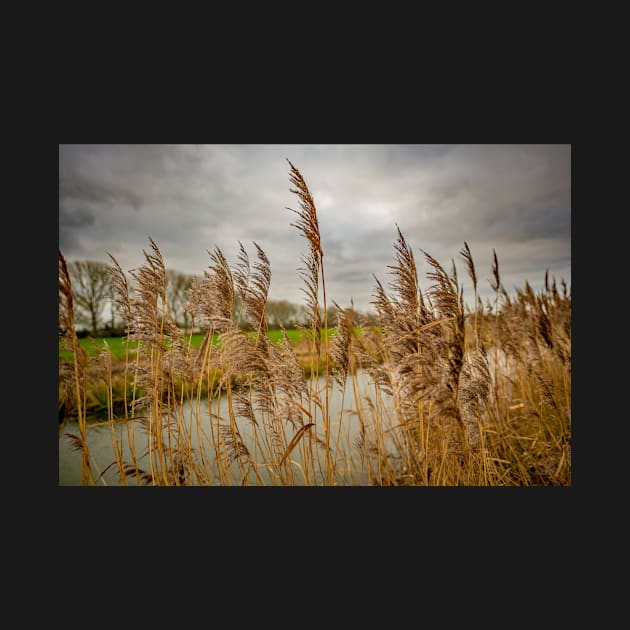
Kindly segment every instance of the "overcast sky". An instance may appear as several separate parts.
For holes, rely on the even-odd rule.
[[[200,276],[210,263],[207,251],[219,247],[231,262],[235,262],[239,240],[255,258],[254,240],[265,250],[272,267],[270,298],[303,303],[299,274],[300,254],[307,252],[307,242],[291,224],[297,217],[285,207],[299,209],[297,197],[290,192],[288,159],[300,170],[314,198],[321,232],[328,297],[346,307],[352,297],[357,308],[370,309],[375,274],[385,286],[389,281],[387,265],[393,264],[397,223],[413,249],[423,291],[432,284],[424,276],[429,269],[420,250],[426,250],[448,270],[454,257],[468,297],[472,296],[471,284],[459,254],[465,240],[473,253],[482,297],[490,296],[492,249],[496,249],[503,284],[510,294],[527,280],[538,290],[544,281],[545,270],[571,285],[571,145],[292,145],[59,145],[59,248],[68,261],[91,260],[109,262],[106,252],[111,252],[126,272],[144,263],[142,250],[150,248],[147,234],[157,243],[168,268]]]

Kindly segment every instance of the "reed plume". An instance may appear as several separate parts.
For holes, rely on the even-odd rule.
[[[82,485],[93,484],[93,477],[90,465],[90,457],[87,442],[86,432],[85,401],[85,369],[88,356],[79,343],[75,330],[73,297],[71,280],[65,258],[61,251],[58,251],[58,262],[59,327],[62,345],[72,353],[72,371],[68,369],[60,370],[62,388],[65,393],[65,398],[59,410],[60,416],[63,415],[62,425],[65,421],[70,405],[71,396],[70,391],[73,389],[78,417],[82,455]]]
[[[112,254],[106,252],[112,263],[108,268],[110,279],[110,284],[112,288],[112,301],[118,307],[119,311],[122,315],[127,335],[131,332],[130,328],[132,317],[129,284],[126,276],[119,264]]]
[[[330,355],[334,365],[331,373],[341,388],[345,386],[346,379],[350,368],[351,356],[351,346],[354,330],[353,308],[345,309],[341,308],[337,303],[333,301],[336,311],[337,322],[336,333],[330,345]]]
[[[299,198],[299,211],[288,209],[297,214],[299,219],[292,226],[297,228],[307,240],[309,244],[309,254],[301,259],[305,266],[299,271],[306,285],[307,305],[311,314],[311,332],[316,355],[319,359],[320,350],[321,320],[319,304],[319,276],[321,272],[321,287],[323,299],[325,355],[325,392],[324,423],[325,437],[327,452],[327,475],[328,483],[332,484],[333,466],[330,451],[329,383],[329,352],[326,287],[320,231],[315,203],[306,183],[299,170],[287,159],[291,170],[290,181],[294,187],[289,190]]]
[[[246,318],[253,327],[257,334],[257,343],[265,347],[268,341],[267,337],[268,329],[268,325],[266,311],[266,306],[271,279],[271,274],[270,263],[264,251],[258,244],[254,242],[257,253],[258,260],[254,265],[253,271],[249,274],[249,281],[243,292],[243,301]]]

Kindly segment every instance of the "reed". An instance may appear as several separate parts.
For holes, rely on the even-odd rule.
[[[478,295],[479,273],[467,242],[459,252],[472,283],[472,307],[466,307],[455,261],[448,268],[420,249],[429,270],[423,287],[412,247],[397,225],[388,284],[375,277],[373,300],[379,326],[368,326],[354,310],[334,304],[337,326],[330,336],[323,249],[315,201],[300,171],[289,162],[290,191],[298,197],[295,226],[308,243],[298,268],[311,321],[303,349],[291,342],[284,328],[279,342],[269,340],[266,307],[272,276],[272,264],[258,242],[249,249],[240,242],[236,264],[231,264],[218,247],[209,252],[209,266],[190,288],[187,313],[204,331],[204,342],[198,347],[178,327],[166,301],[166,266],[158,245],[150,238],[143,265],[130,272],[131,283],[113,256],[110,270],[116,306],[127,322],[127,341],[138,344],[133,354],[116,364],[106,344],[89,358],[75,335],[72,286],[63,254],[59,251],[59,307],[60,341],[69,354],[59,361],[59,431],[81,455],[81,484],[194,485],[571,485],[571,293],[563,279],[559,284],[546,271],[543,290],[536,293],[528,282],[511,297],[502,286],[496,251],[489,274],[495,298],[485,306]],[[106,425],[112,445],[112,461],[99,467],[89,449],[90,431]],[[87,410],[98,403],[107,413],[101,422],[88,422]],[[333,390],[340,395],[340,408],[333,414],[331,400]],[[306,374],[322,374],[320,382]],[[75,419],[79,434],[70,431]]]

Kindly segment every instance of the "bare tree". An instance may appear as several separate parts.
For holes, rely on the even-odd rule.
[[[110,299],[112,295],[109,272],[109,266],[105,262],[89,261],[78,261],[68,264],[68,269],[71,277],[73,297],[76,310],[75,317],[77,322],[87,324],[92,334],[95,335],[101,321],[103,310]]]
[[[169,308],[176,322],[186,330],[189,325],[189,314],[184,307],[188,301],[188,291],[191,287],[194,276],[173,270],[167,270],[167,277],[166,296]]]
[[[298,306],[286,300],[268,300],[266,306],[266,311],[270,326],[278,326],[281,324],[287,327],[295,326],[298,316]]]

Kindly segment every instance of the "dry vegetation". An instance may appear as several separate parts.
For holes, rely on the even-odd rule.
[[[230,266],[219,248],[210,253],[209,267],[189,291],[187,311],[193,322],[207,331],[206,342],[194,349],[176,324],[166,298],[167,272],[158,247],[152,240],[143,265],[131,273],[137,285],[132,293],[124,273],[114,258],[112,272],[118,308],[126,317],[129,339],[139,341],[138,350],[116,369],[106,349],[89,359],[75,335],[72,288],[64,256],[59,252],[59,310],[64,347],[72,352],[72,360],[60,362],[60,420],[65,421],[74,408],[79,430],[69,438],[82,454],[82,484],[106,483],[87,445],[91,424],[85,421],[89,395],[88,374],[98,375],[107,408],[113,458],[119,484],[182,485],[571,485],[571,296],[566,284],[545,277],[544,290],[536,294],[528,283],[511,298],[502,286],[496,253],[491,275],[495,299],[484,305],[477,295],[477,271],[467,243],[460,253],[473,287],[473,309],[466,309],[455,262],[448,272],[430,254],[422,252],[430,268],[426,290],[420,288],[413,252],[399,228],[388,290],[375,278],[374,295],[379,327],[366,327],[353,310],[337,307],[336,335],[321,335],[328,327],[323,251],[314,201],[300,172],[290,164],[290,180],[299,201],[295,226],[309,244],[300,269],[311,319],[306,354],[300,357],[286,336],[278,345],[268,340],[265,308],[271,279],[270,261],[257,243],[253,262],[242,244],[236,266]],[[341,407],[333,413],[329,397],[334,389],[344,392]],[[114,387],[123,388],[124,405],[113,404]],[[233,317],[234,300],[240,296],[241,310]],[[305,373],[321,373],[322,379],[308,379]],[[245,323],[256,333],[244,334]],[[218,333],[219,345],[208,342]]]

